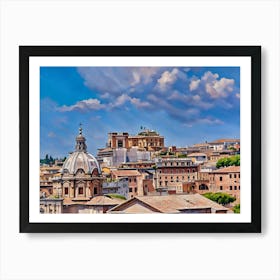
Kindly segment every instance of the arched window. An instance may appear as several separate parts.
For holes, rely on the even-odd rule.
[[[209,189],[205,184],[201,184],[200,186],[199,184],[199,190],[209,190]]]

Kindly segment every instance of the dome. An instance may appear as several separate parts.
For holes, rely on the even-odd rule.
[[[76,152],[71,153],[67,159],[65,161],[62,168],[62,172],[65,173],[76,174],[79,169],[81,169],[87,174],[92,174],[93,170],[97,169],[99,174],[101,173],[99,165],[95,157],[90,154],[86,152],[80,152],[76,151]]]
[[[81,169],[87,174],[92,174],[93,170],[97,168],[99,174],[101,173],[99,165],[95,157],[90,154],[87,152],[86,139],[83,135],[82,133],[82,129],[80,126],[79,130],[79,134],[76,138],[76,141],[75,152],[71,153],[67,159],[65,161],[62,168],[62,173],[65,173],[76,174],[79,169]]]

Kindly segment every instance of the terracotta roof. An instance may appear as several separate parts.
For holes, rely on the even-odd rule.
[[[112,170],[112,172],[111,170],[112,174],[118,177],[124,177],[137,176],[141,176],[140,172],[136,170]]]
[[[123,199],[115,198],[111,198],[107,196],[102,196],[96,196],[91,199],[91,200],[86,203],[86,205],[118,205],[124,202],[124,200]]]
[[[201,156],[206,156],[206,154],[204,153],[192,153],[187,155],[189,156],[187,157]]]
[[[240,171],[240,166],[229,166],[227,167],[221,168],[214,171],[211,173],[239,173]]]
[[[87,201],[77,201],[77,200],[75,201],[70,198],[64,198],[63,201],[63,205],[73,205],[82,204],[86,204]]]
[[[240,139],[231,139],[226,138],[224,139],[218,139],[214,141],[210,142],[213,143],[219,143],[234,142],[240,142]]]
[[[39,168],[42,170],[60,170],[61,168],[61,166],[53,166],[51,167],[43,166]]]
[[[228,210],[228,209],[219,204],[212,201],[199,194],[189,194],[185,195],[177,195],[155,196],[146,196],[136,197],[129,200],[111,209],[110,212],[119,211],[124,211],[133,205],[131,202],[140,203],[144,203],[142,204],[147,206],[157,210],[162,213],[181,213],[182,210],[190,209],[194,210],[195,209],[201,209],[210,208],[216,210]],[[140,211],[136,213],[141,213]]]
[[[194,147],[205,146],[209,146],[209,143],[198,143],[193,145]]]

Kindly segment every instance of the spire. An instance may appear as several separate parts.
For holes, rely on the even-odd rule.
[[[76,144],[75,148],[77,152],[87,152],[87,147],[85,141],[86,143],[86,138],[83,136],[82,131],[82,125],[80,122],[79,127],[79,134],[76,138]]]
[[[79,126],[79,135],[82,135],[82,123],[80,123]]]

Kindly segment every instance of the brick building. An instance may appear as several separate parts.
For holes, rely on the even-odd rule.
[[[157,160],[157,168],[155,177],[156,181],[156,188],[167,187],[170,189],[176,189],[177,192],[183,192],[182,186],[182,182],[189,182],[197,180],[198,178],[199,165],[193,163],[191,159],[185,158],[174,158],[168,157],[170,158],[162,158]]]
[[[224,192],[229,194],[237,198],[238,200],[240,197],[240,166],[228,166],[230,167],[221,168],[216,170],[209,173],[209,190],[212,192]]]

